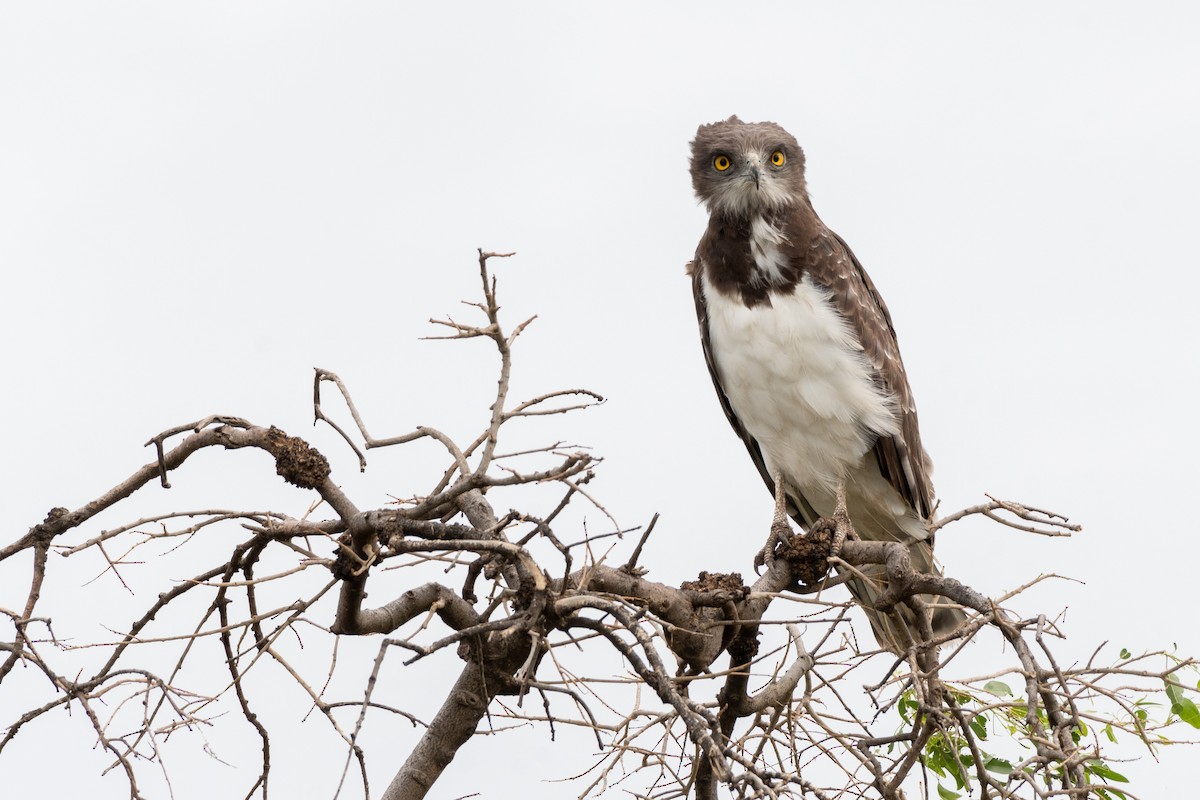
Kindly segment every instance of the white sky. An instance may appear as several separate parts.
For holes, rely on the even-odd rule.
[[[157,431],[213,413],[235,414],[311,438],[362,508],[423,491],[443,462],[434,448],[375,455],[365,477],[331,435],[311,427],[311,367],[335,369],[350,383],[376,436],[430,424],[465,439],[484,421],[494,375],[484,346],[418,342],[428,320],[475,296],[475,247],[519,253],[497,267],[509,322],[539,314],[517,352],[516,396],[582,384],[610,398],[588,414],[541,424],[533,438],[587,443],[607,459],[593,488],[624,526],[663,516],[643,561],[655,579],[676,583],[703,569],[748,571],[770,518],[770,498],[720,412],[700,355],[689,284],[682,273],[705,222],[686,174],[687,145],[697,125],[730,115],[779,121],[805,146],[815,208],[853,247],[892,308],[945,511],[980,501],[983,491],[1064,512],[1086,527],[1077,539],[1046,540],[979,524],[946,532],[937,547],[949,573],[993,595],[1050,571],[1079,580],[1043,585],[1017,604],[1024,614],[1068,610],[1069,654],[1085,657],[1104,639],[1136,651],[1171,646],[1200,655],[1195,615],[1197,428],[1185,411],[1196,404],[1196,219],[1200,211],[1200,12],[1187,4],[1037,3],[851,3],[530,4],[0,3],[0,334],[4,358],[3,542],[14,540],[56,505],[79,507],[151,458],[141,444]],[[303,495],[279,487],[267,456],[216,452],[179,471],[169,494],[152,486],[74,538],[160,510],[222,506],[303,511]],[[125,797],[123,780],[92,747],[85,720],[61,712],[30,727],[0,762],[13,796],[84,789],[96,798]],[[563,797],[579,790],[544,782],[571,750],[538,734],[477,742],[453,766],[437,795]],[[101,619],[121,629],[166,585],[204,566],[184,557],[169,569],[147,563],[134,599],[111,577],[81,588],[101,567],[53,559],[45,610],[66,637]],[[280,796],[331,796],[342,753],[314,718],[312,740],[276,765]],[[257,747],[233,753],[219,730],[208,735],[230,767],[181,755],[177,799],[246,791]],[[1197,753],[1179,749],[1123,767],[1143,797],[1173,796]],[[383,720],[364,734],[380,792],[412,736]],[[19,609],[27,591],[28,558],[0,567],[0,606]],[[395,680],[434,697],[457,668],[448,653],[419,683],[397,668]],[[480,787],[476,756],[508,765],[501,782]],[[295,695],[273,709],[276,724],[299,725]],[[21,701],[0,696],[4,725]],[[217,534],[219,554],[238,534]]]

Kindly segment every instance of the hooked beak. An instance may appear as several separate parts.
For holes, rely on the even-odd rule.
[[[759,188],[760,178],[760,172],[758,166],[754,164],[749,164],[749,178],[752,179],[757,190]]]

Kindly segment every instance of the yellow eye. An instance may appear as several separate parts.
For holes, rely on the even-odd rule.
[[[726,155],[718,155],[714,158],[713,165],[716,170],[722,172],[728,170],[731,166],[731,161]]]
[[[779,167],[785,163],[785,154],[780,150],[775,150],[770,157],[770,161],[774,166]]]

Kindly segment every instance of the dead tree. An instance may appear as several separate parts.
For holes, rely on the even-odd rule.
[[[750,586],[735,572],[713,570],[677,587],[651,581],[638,560],[656,525],[622,531],[590,492],[598,457],[558,445],[504,454],[499,443],[516,420],[576,412],[603,400],[586,389],[557,390],[514,404],[508,396],[514,343],[531,320],[508,330],[501,323],[489,253],[479,252],[481,323],[437,322],[451,339],[490,339],[499,357],[497,389],[485,427],[466,444],[428,426],[388,439],[372,438],[343,380],[329,370],[315,371],[314,417],[335,429],[366,469],[366,451],[432,439],[445,450],[445,466],[431,469],[431,487],[395,506],[363,510],[335,484],[327,458],[297,437],[235,417],[213,416],[153,436],[155,460],[79,509],[56,508],[0,553],[0,562],[29,558],[29,585],[21,609],[0,608],[9,623],[0,683],[18,668],[41,672],[52,694],[6,722],[0,749],[55,709],[72,708],[127,777],[130,798],[144,797],[138,770],[157,762],[160,739],[205,722],[218,697],[234,696],[245,723],[261,741],[261,771],[246,795],[266,797],[271,774],[271,732],[256,713],[248,672],[265,661],[302,688],[360,769],[363,796],[399,800],[424,797],[485,717],[589,728],[603,754],[576,787],[579,796],[594,796],[633,776],[638,797],[715,799],[720,789],[745,798],[903,797],[914,788],[984,798],[1135,798],[1103,753],[1121,737],[1153,749],[1169,741],[1162,729],[1180,721],[1200,728],[1200,718],[1182,674],[1195,664],[1167,653],[1113,654],[1101,645],[1086,663],[1059,664],[1051,644],[1063,635],[1051,616],[1014,612],[1018,592],[992,599],[950,577],[914,572],[903,545],[853,540],[831,549],[829,534],[795,536]],[[52,558],[99,551],[117,576],[136,554],[235,522],[247,533],[225,558],[164,589],[117,640],[94,646],[105,658],[83,672],[69,665],[79,647],[61,642],[37,605],[55,577]],[[272,455],[279,477],[319,498],[305,514],[212,509],[158,514],[95,533],[88,521],[156,480],[168,488],[171,472],[204,448],[256,448]],[[372,745],[359,739],[367,714],[408,712],[380,700],[380,666],[396,650],[457,665],[458,678],[439,689],[445,700],[383,794],[371,792],[364,766]],[[382,636],[370,677],[352,702],[333,699],[282,652],[281,639],[302,629],[327,637]],[[924,639],[899,658],[872,649],[853,635],[855,608],[833,589],[863,565],[885,565],[888,585],[877,606],[885,612],[903,603],[924,626]],[[1020,530],[1060,537],[1077,529],[1057,514],[989,498],[989,502],[943,518],[941,526],[981,514]],[[365,605],[367,587],[384,569],[434,564],[460,582],[415,581],[378,608]],[[194,692],[180,672],[213,636],[218,640],[227,686],[215,695]],[[952,674],[965,642],[987,635],[1004,640],[1005,658],[984,675]],[[501,488],[559,487],[543,514],[525,508],[497,512],[488,498]],[[934,637],[921,596],[940,595],[968,610],[969,621],[952,634]],[[326,575],[303,599],[264,608],[266,589],[302,575]],[[563,512],[579,502],[592,505],[612,529],[581,533]],[[146,666],[140,655],[149,644],[171,640],[183,649],[167,668]],[[171,613],[186,597],[207,596],[200,623],[187,629]],[[601,649],[618,652],[626,673],[598,674],[586,656]],[[310,610],[329,593],[338,594],[333,619],[314,619]],[[1139,699],[1164,692],[1169,713],[1152,716]],[[348,412],[355,426],[340,427],[334,418]],[[137,707],[137,725],[117,712]],[[393,639],[399,629],[418,619],[419,627]],[[345,412],[331,411],[329,387]],[[266,561],[286,566],[261,575]]]

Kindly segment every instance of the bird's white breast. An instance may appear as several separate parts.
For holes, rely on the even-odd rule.
[[[826,495],[841,480],[855,473],[876,436],[898,432],[892,399],[877,386],[858,340],[830,302],[829,292],[806,277],[791,291],[771,294],[771,303],[747,307],[739,297],[721,294],[702,275],[702,287],[707,308],[710,344],[721,385],[744,429],[758,441],[770,473],[782,472],[792,486]]]

